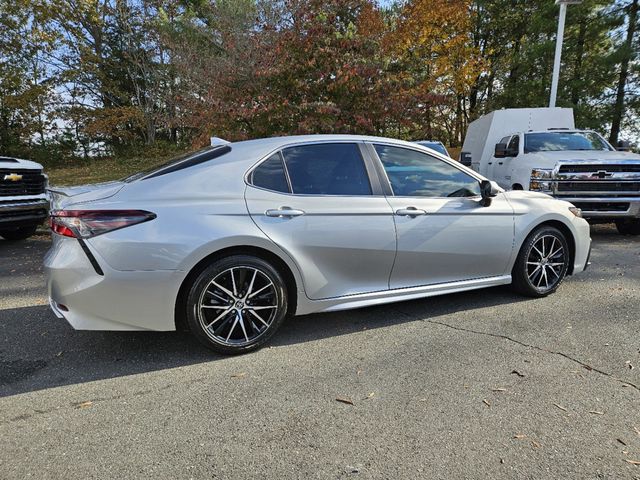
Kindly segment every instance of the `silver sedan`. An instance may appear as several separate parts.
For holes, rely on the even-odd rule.
[[[51,220],[53,242],[45,260],[51,309],[78,330],[149,330],[164,331],[187,328],[207,346],[221,353],[241,353],[260,347],[274,334],[286,316],[354,308],[506,284],[525,295],[540,297],[554,292],[567,274],[579,273],[587,267],[590,248],[589,227],[574,206],[539,193],[520,191],[504,192],[494,183],[449,158],[414,143],[367,136],[321,135],[274,138],[232,143],[223,142],[118,182],[55,190]]]

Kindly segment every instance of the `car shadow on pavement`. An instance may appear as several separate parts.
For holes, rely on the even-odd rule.
[[[30,306],[0,311],[0,397],[9,396],[44,389],[216,361],[226,358],[210,351],[198,343],[188,332],[123,332],[75,331],[65,321],[56,317],[47,306]],[[396,325],[455,312],[524,300],[503,287],[488,290],[463,293],[348,311],[309,315],[289,319],[268,344],[272,346],[293,345],[357,332]]]

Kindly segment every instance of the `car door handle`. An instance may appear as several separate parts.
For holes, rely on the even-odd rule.
[[[278,209],[270,209],[265,212],[265,215],[269,217],[295,217],[304,215],[305,213],[303,210],[295,209],[288,207],[281,207]]]
[[[499,165],[503,165],[503,162],[498,162]]]
[[[493,162],[488,162],[488,165],[492,165]]]
[[[420,209],[411,206],[406,208],[396,210],[395,214],[399,216],[408,216],[413,217],[417,216],[426,215],[427,211]]]

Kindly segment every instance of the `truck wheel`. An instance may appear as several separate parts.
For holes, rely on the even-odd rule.
[[[0,235],[7,240],[14,241],[23,240],[35,234],[37,229],[38,225],[32,225],[34,226],[23,227],[15,229],[7,230],[0,230]]]
[[[615,221],[618,232],[623,235],[640,235],[640,219],[620,219]]]
[[[532,232],[524,241],[512,270],[512,286],[514,290],[524,295],[532,297],[544,297],[554,292],[558,287],[566,275],[569,265],[570,253],[567,240],[561,231],[553,227],[543,225]]]

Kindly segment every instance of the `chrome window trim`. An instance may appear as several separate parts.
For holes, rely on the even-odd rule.
[[[372,174],[368,167],[368,157],[362,147],[366,142],[361,140],[345,139],[338,140],[321,140],[294,142],[286,144],[272,150],[251,166],[245,174],[244,179],[245,184],[250,187],[269,192],[294,197],[328,197],[351,198],[360,198],[385,197],[383,189],[377,194],[375,191]],[[357,146],[369,181],[369,185],[372,193],[368,195],[326,194],[302,194],[293,192],[292,184],[289,175],[287,166],[282,152],[287,148],[311,145],[326,144],[353,144]],[[254,185],[252,181],[253,172],[263,163],[276,153],[279,154],[281,158],[289,186],[290,192],[286,193],[268,189]]]

